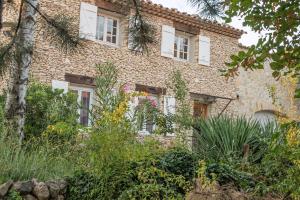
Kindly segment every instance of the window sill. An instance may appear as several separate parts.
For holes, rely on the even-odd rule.
[[[188,60],[177,58],[174,57],[173,60],[181,62],[189,63],[191,61]]]
[[[88,39],[98,44],[100,44],[114,48],[120,48],[120,46],[116,44],[111,43],[102,41],[101,40],[93,39]]]

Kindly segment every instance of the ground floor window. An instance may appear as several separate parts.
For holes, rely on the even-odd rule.
[[[138,104],[137,109],[139,109],[140,114],[139,133],[142,134],[150,134],[154,132],[155,128],[155,114],[153,109],[157,109],[159,104],[159,98],[157,95],[151,94],[152,95],[142,96],[138,97]]]
[[[78,120],[81,125],[87,126],[91,125],[91,121],[90,112],[92,107],[93,99],[94,93],[93,95],[93,90],[92,88],[78,87],[71,87],[70,90],[77,95],[78,99],[77,100],[80,106],[78,110],[79,118]]]

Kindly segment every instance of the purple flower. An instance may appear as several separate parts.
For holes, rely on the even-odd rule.
[[[127,83],[123,86],[124,93],[125,92],[126,93],[130,93],[131,89],[130,85]]]

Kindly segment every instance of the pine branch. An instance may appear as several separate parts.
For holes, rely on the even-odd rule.
[[[224,16],[224,10],[227,0],[188,0],[188,1],[192,6],[197,8],[201,17],[212,19],[220,18]]]
[[[50,41],[51,42],[58,44],[59,47],[66,52],[70,51],[74,51],[79,45],[80,43],[80,39],[77,35],[73,34],[72,35],[74,29],[71,27],[72,18],[62,15],[57,15],[52,18],[42,13],[41,11],[26,0],[23,0],[27,3],[42,17],[46,23],[46,27],[45,25],[46,30],[45,32],[47,37]]]
[[[142,14],[141,13],[141,2],[138,0],[132,0],[134,9],[135,9],[135,14],[134,16],[130,18],[129,22],[130,24],[129,33],[131,36],[130,40],[131,40],[133,50],[141,50],[142,52],[146,51],[148,54],[149,44],[150,44],[154,43],[155,39],[154,37],[155,33],[155,29],[153,25],[152,25],[145,19],[144,19]]]

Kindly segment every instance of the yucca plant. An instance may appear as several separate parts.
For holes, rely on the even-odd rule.
[[[245,161],[256,162],[260,160],[267,148],[267,142],[276,130],[276,125],[271,123],[263,127],[256,120],[248,120],[244,117],[232,118],[225,116],[212,118],[206,120],[202,119],[197,120],[194,125],[194,149],[198,154],[202,158],[216,162],[222,161],[227,162]]]

